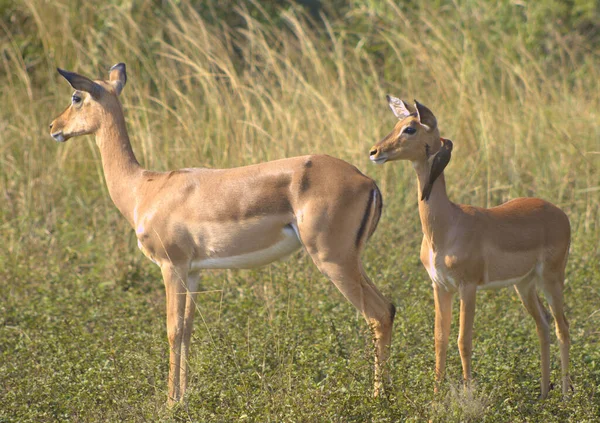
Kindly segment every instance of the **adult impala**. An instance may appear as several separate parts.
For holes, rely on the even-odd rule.
[[[135,158],[128,136],[119,96],[127,81],[125,64],[119,63],[110,69],[108,81],[94,81],[75,73],[57,69],[75,90],[69,106],[50,126],[51,136],[60,143],[79,135],[94,134],[100,151],[108,190],[115,205],[135,230],[139,247],[148,258],[160,266],[166,290],[167,331],[170,348],[170,366],[168,383],[169,403],[182,399],[187,387],[187,362],[200,269],[249,268],[261,266],[288,255],[303,246],[319,269],[364,316],[373,329],[376,347],[375,362],[375,396],[381,392],[385,361],[388,357],[395,309],[368,278],[361,264],[360,254],[376,227],[381,213],[382,199],[376,184],[353,166],[341,160],[322,155],[298,157],[231,169],[191,168],[168,172],[145,171]]]
[[[545,294],[556,323],[556,333],[559,340],[562,370],[562,390],[565,395],[570,387],[568,372],[569,358],[569,327],[564,314],[563,293],[565,270],[570,244],[570,223],[564,212],[548,202],[534,198],[519,198],[489,209],[455,204],[447,198],[443,170],[450,160],[452,141],[441,140],[435,116],[428,108],[415,101],[414,107],[396,98],[388,96],[388,103],[398,120],[392,132],[375,145],[370,152],[370,160],[379,164],[394,160],[407,160],[412,162],[418,181],[418,205],[423,234],[420,257],[432,281],[435,304],[436,390],[444,374],[451,319],[451,300],[457,291],[460,298],[460,328],[458,342],[465,383],[471,380],[471,360],[476,291],[480,289],[514,286],[525,307],[535,320],[541,346],[541,397],[546,398],[550,387],[549,330],[548,315],[537,294],[537,287]]]

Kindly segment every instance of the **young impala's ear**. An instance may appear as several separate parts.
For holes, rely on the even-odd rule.
[[[416,110],[418,114],[419,120],[422,125],[426,126],[428,131],[435,129],[437,125],[437,120],[432,112],[425,106],[421,104],[415,99],[415,104]]]
[[[120,95],[121,92],[125,85],[127,80],[126,69],[126,65],[123,63],[117,63],[110,68],[109,73],[109,80],[115,91],[116,95]]]
[[[388,95],[386,97],[391,110],[398,119],[401,120],[407,117],[411,114],[417,111],[411,106],[404,102],[398,98]]]
[[[69,83],[74,89],[90,93],[94,97],[98,97],[102,92],[103,88],[98,84],[94,82],[88,78],[73,72],[71,72],[58,68],[57,70]]]

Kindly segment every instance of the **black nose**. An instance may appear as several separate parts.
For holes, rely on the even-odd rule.
[[[373,148],[369,153],[370,156],[374,156],[373,155],[377,154],[378,150],[377,148]]]

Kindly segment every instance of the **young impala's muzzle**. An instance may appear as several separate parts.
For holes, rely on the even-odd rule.
[[[381,152],[377,147],[373,147],[375,148],[372,148],[369,154],[370,156],[370,160],[376,164],[382,164],[386,162],[388,158],[388,157],[387,153]]]

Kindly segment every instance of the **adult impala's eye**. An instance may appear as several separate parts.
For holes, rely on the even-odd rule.
[[[81,102],[82,98],[80,96],[74,95],[72,97],[72,103],[75,104],[79,104]]]
[[[403,131],[403,133],[408,134],[412,134],[416,133],[416,128],[412,127],[406,127]]]

